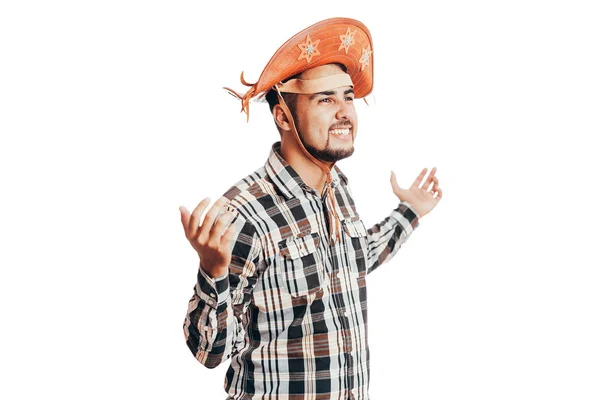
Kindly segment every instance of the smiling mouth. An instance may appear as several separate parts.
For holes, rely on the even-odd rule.
[[[329,134],[331,134],[339,136],[346,136],[350,134],[351,128],[343,128],[341,129],[335,129],[329,130]]]

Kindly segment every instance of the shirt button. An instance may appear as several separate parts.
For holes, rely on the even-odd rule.
[[[208,302],[209,305],[212,306],[213,306],[215,302],[213,301],[215,300],[209,299]]]
[[[210,293],[210,296],[214,298],[216,295],[214,293]]]
[[[205,331],[207,331],[211,329],[207,326],[204,326],[203,329]]]

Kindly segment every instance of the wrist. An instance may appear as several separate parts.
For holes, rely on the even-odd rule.
[[[207,275],[214,280],[219,280],[227,276],[228,274],[228,268],[219,268],[213,269],[205,268],[200,262],[200,267],[205,273]]]

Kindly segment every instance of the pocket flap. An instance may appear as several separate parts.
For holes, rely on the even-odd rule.
[[[354,219],[347,219],[342,221],[343,228],[349,236],[354,237],[366,237],[368,233],[362,221],[358,218]]]
[[[320,236],[316,231],[299,237],[291,237],[279,242],[280,254],[289,259],[296,259],[315,252],[318,248],[320,243]]]

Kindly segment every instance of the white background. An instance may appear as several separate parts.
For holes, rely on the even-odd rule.
[[[600,264],[597,249],[599,223],[597,138],[600,133],[600,16],[592,1],[426,1],[397,3],[394,10],[375,1],[234,2],[164,1],[6,1],[0,7],[0,164],[1,170],[0,397],[4,399],[58,398],[65,399],[224,399],[223,382],[227,363],[209,371],[195,360],[184,343],[182,324],[197,272],[197,257],[183,235],[178,206],[194,207],[205,195],[215,199],[236,181],[262,165],[278,136],[265,104],[252,103],[249,123],[222,86],[243,90],[238,79],[242,69],[248,81],[255,81],[273,52],[294,33],[322,19],[339,15],[359,19],[370,28],[374,42],[375,88],[369,106],[357,101],[360,125],[354,156],[338,164],[348,176],[367,227],[385,217],[397,203],[389,185],[389,170],[395,170],[401,185],[407,188],[422,168],[436,166],[444,197],[391,262],[369,275],[369,332],[372,357],[371,398],[376,399],[600,399]]]

